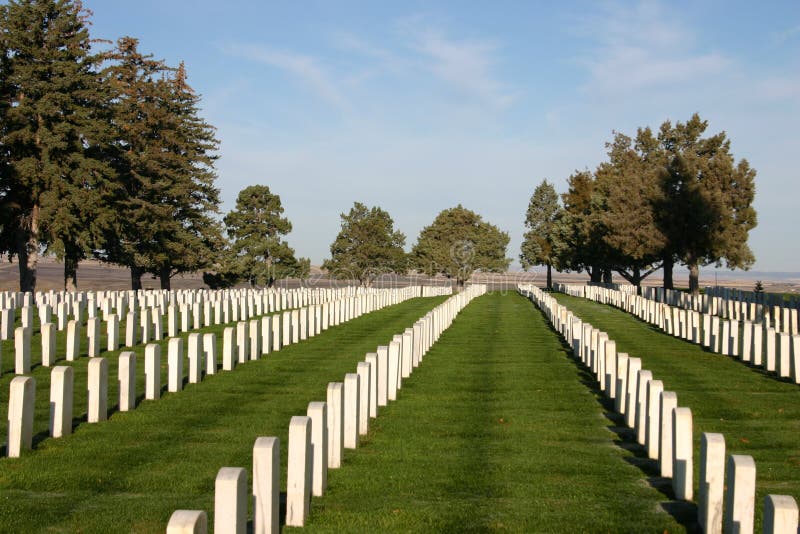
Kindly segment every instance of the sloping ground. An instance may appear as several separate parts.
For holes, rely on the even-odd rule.
[[[494,293],[474,300],[434,346],[400,392],[397,402],[384,409],[357,451],[348,451],[344,468],[330,473],[327,496],[315,500],[307,530],[333,532],[453,532],[499,530],[534,532],[681,532],[685,528],[664,510],[673,508],[668,497],[651,487],[628,443],[620,442],[615,422],[608,419],[596,391],[585,383],[589,376],[577,367],[543,317],[528,300],[516,295]]]
[[[695,492],[697,496],[700,439],[702,431],[722,433],[726,440],[726,453],[751,455],[755,459],[757,472],[756,497],[756,532],[761,530],[763,500],[766,494],[790,495],[800,501],[800,388],[786,381],[781,381],[759,369],[746,366],[732,358],[710,352],[690,343],[667,335],[622,311],[583,299],[554,294],[560,303],[566,306],[581,319],[606,332],[616,343],[617,352],[625,352],[642,359],[642,368],[651,370],[656,378],[664,382],[664,389],[676,392],[679,405],[691,408],[694,422]]]
[[[113,414],[108,422],[79,425],[72,436],[45,440],[18,459],[0,458],[0,532],[164,532],[171,513],[177,509],[199,509],[208,511],[213,525],[214,482],[218,469],[225,466],[252,468],[252,447],[257,436],[277,436],[281,439],[283,480],[285,486],[287,432],[291,415],[305,415],[308,401],[325,401],[327,382],[338,381],[378,345],[385,344],[447,297],[415,299],[374,312],[333,328],[313,338],[243,365],[230,372],[220,372],[175,394],[165,394],[159,401],[144,401],[132,412]],[[76,395],[75,414],[86,412],[85,396]],[[37,397],[49,395],[47,388],[37,388]],[[85,387],[85,378],[76,383],[76,388]],[[116,379],[116,370],[109,373],[112,384]],[[85,367],[85,357],[74,365]],[[117,404],[112,393],[109,405]]]

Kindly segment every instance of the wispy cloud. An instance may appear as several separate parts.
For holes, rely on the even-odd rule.
[[[783,44],[788,41],[794,38],[800,38],[800,24],[795,26],[791,27],[779,32],[775,33],[773,37],[773,41],[777,44]]]
[[[759,95],[770,100],[792,100],[796,99],[800,101],[800,76],[786,76],[784,77],[772,77],[764,79],[757,84],[757,89]]]
[[[590,76],[589,89],[598,89],[609,92],[630,92],[652,87],[665,87],[718,74],[726,69],[732,63],[726,56],[714,51],[696,51],[696,37],[682,21],[677,19],[657,1],[643,0],[638,5],[622,4],[607,4],[595,15],[584,17],[574,30],[580,36],[594,43],[594,49],[577,60],[588,69]]]
[[[412,33],[412,47],[427,59],[427,66],[434,75],[443,80],[495,107],[505,108],[514,102],[515,95],[509,86],[502,82],[494,75],[493,71],[497,62],[496,58],[497,46],[488,42],[457,40],[449,39],[440,31],[430,29]]]
[[[332,76],[322,67],[317,59],[311,56],[271,48],[259,45],[234,43],[224,46],[224,50],[227,54],[264,64],[287,72],[309,88],[321,99],[337,107],[345,109],[350,107],[348,101],[342,94]]]

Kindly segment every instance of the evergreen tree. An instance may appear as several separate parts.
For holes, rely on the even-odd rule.
[[[444,210],[438,214],[432,224],[422,229],[411,253],[412,262],[416,269],[431,276],[441,273],[449,278],[455,278],[458,286],[462,287],[475,271],[490,272],[506,272],[511,260],[505,256],[510,236],[490,223],[483,221],[480,215],[459,205],[454,208]]]
[[[107,195],[114,185],[108,182],[114,173],[99,157],[98,147],[107,141],[107,91],[96,71],[102,58],[91,53],[91,42],[87,26],[88,15],[79,1],[61,0],[13,0],[0,8],[0,79],[0,159],[0,211],[3,219],[0,246],[18,259],[20,274],[20,290],[35,291],[39,248],[46,246],[65,260],[65,288],[75,290],[78,263],[94,246],[104,224],[108,222]]]
[[[605,208],[603,196],[597,191],[594,177],[590,171],[577,171],[568,178],[568,191],[562,195],[563,208],[554,222],[555,243],[555,255],[560,267],[568,271],[587,271],[592,283],[611,282],[610,273],[613,266],[609,249],[604,239],[607,232],[602,220],[602,214]]]
[[[660,267],[667,240],[660,228],[655,206],[660,200],[659,174],[663,160],[656,141],[649,129],[639,129],[635,143],[630,137],[616,132],[613,142],[607,144],[609,160],[600,165],[595,174],[595,188],[602,201],[603,209],[598,214],[605,232],[603,238],[615,270],[627,280],[638,288],[643,280]]]
[[[407,256],[403,249],[405,237],[401,232],[394,230],[394,223],[388,212],[378,207],[370,208],[356,201],[348,214],[341,214],[341,229],[335,240],[331,245],[331,258],[323,262],[323,269],[327,270],[331,277],[338,279],[357,279],[361,285],[369,286],[378,275],[392,272],[400,274],[407,272]]]
[[[281,215],[284,211],[279,195],[271,193],[269,186],[255,185],[243,189],[238,195],[235,209],[225,216],[224,220],[228,235],[231,240],[231,265],[221,271],[226,273],[236,272],[240,278],[247,279],[251,285],[264,284],[271,287],[276,279],[288,277],[306,277],[310,267],[310,261],[296,258],[294,251],[282,237],[291,232],[292,226],[289,220]]]
[[[113,120],[116,129],[113,150],[113,161],[122,184],[115,202],[116,223],[113,231],[107,233],[105,247],[101,254],[102,259],[131,268],[132,289],[141,289],[141,276],[148,271],[160,278],[162,288],[169,289],[171,277],[180,272],[191,272],[211,265],[214,260],[213,247],[221,237],[221,226],[210,217],[219,205],[219,192],[214,186],[215,174],[213,166],[217,144],[213,128],[198,116],[199,98],[187,84],[185,70],[182,65],[171,76],[165,64],[140,53],[137,39],[126,37],[119,39],[106,74],[114,93]]]
[[[556,260],[554,239],[556,239],[554,225],[560,209],[558,196],[553,185],[545,180],[536,188],[530,200],[526,215],[525,225],[528,230],[525,234],[521,249],[520,259],[522,267],[526,270],[535,265],[546,265],[547,271],[546,285],[548,289],[552,289],[552,267]]]
[[[699,291],[699,266],[713,264],[722,265],[723,260],[728,268],[749,268],[755,260],[747,242],[749,231],[756,226],[756,213],[752,206],[755,193],[755,171],[744,158],[737,163],[730,151],[730,143],[724,131],[709,137],[702,137],[709,124],[695,114],[685,123],[677,123],[674,127],[667,121],[660,127],[659,140],[666,152],[667,162],[661,181],[664,199],[660,206],[660,224],[669,241],[670,250],[690,269],[689,288],[696,295]]]

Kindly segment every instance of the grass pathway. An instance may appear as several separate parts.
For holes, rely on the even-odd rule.
[[[665,389],[677,392],[679,405],[691,407],[693,413],[695,452],[695,495],[697,489],[700,437],[702,432],[717,432],[725,435],[727,453],[752,455],[757,469],[756,532],[761,529],[761,512],[764,496],[771,493],[792,495],[800,502],[800,388],[788,382],[778,380],[758,369],[747,366],[732,358],[709,352],[694,344],[672,337],[620,310],[584,299],[553,293],[558,301],[584,320],[607,333],[616,342],[617,350],[642,358],[644,368],[652,370],[655,378],[663,381]]]
[[[500,530],[535,532],[680,532],[684,528],[663,509],[669,499],[648,485],[627,447],[612,430],[595,391],[582,382],[588,377],[571,359],[544,318],[529,301],[519,296],[493,293],[473,301],[426,356],[422,366],[404,384],[397,401],[384,409],[359,449],[347,456],[345,469],[329,473],[329,490],[325,497],[314,501],[308,530],[328,532],[381,532],[385,531],[448,532]]]
[[[357,362],[412,324],[446,297],[413,299],[358,318],[315,337],[236,368],[234,372],[221,372],[176,394],[165,394],[160,401],[144,401],[134,411],[114,414],[106,423],[80,425],[70,437],[43,440],[36,449],[18,459],[0,458],[0,532],[164,532],[171,513],[177,509],[202,509],[213,513],[213,483],[220,466],[252,467],[252,447],[257,436],[277,436],[281,439],[283,470],[285,475],[285,451],[290,416],[305,415],[308,401],[325,400],[328,381],[341,381],[346,372],[354,372]],[[37,397],[47,396],[49,391],[37,388]],[[76,404],[77,414],[86,407]]]

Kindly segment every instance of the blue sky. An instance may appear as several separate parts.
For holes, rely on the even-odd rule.
[[[509,257],[518,257],[525,210],[533,189],[546,177],[562,193],[572,170],[596,167],[614,130],[632,134],[639,125],[656,127],[665,120],[684,121],[696,111],[710,123],[709,132],[727,131],[735,157],[747,159],[758,172],[756,202],[760,225],[749,235],[759,271],[800,271],[800,248],[797,237],[800,173],[795,159],[800,143],[800,2],[658,1],[624,2],[420,2],[287,2],[183,0],[83,0],[94,13],[92,35],[112,40],[124,35],[140,38],[140,48],[173,65],[185,60],[191,85],[203,96],[203,115],[217,128],[222,150],[218,168],[224,211],[233,208],[238,191],[250,184],[266,184],[279,195],[294,228],[288,239],[298,254],[320,264],[339,229],[339,215],[358,201],[386,209],[412,246],[421,228],[430,223],[439,211],[461,203],[511,234]]]

